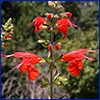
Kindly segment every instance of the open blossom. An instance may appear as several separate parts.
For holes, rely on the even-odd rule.
[[[41,27],[44,23],[45,22],[47,21],[42,17],[37,17],[28,25],[32,26],[35,21],[35,26],[34,24],[35,28],[34,32],[38,32],[36,31],[41,30],[43,29],[40,29],[40,25]]]
[[[62,33],[61,32],[63,33],[65,38],[67,37],[68,25],[72,27],[72,26],[77,27],[79,26],[73,24],[76,20],[76,19],[72,22],[67,18],[63,18],[61,19],[57,22],[58,26],[58,32]]]
[[[95,61],[95,59],[91,59],[91,57],[86,57],[88,56],[82,55],[88,52],[92,52],[95,53],[99,51],[97,50],[90,50],[84,49],[80,49],[78,50],[74,50],[65,54],[65,56],[64,54],[62,58],[64,62],[65,61],[70,61],[70,64],[68,66],[68,71],[74,76],[77,74],[80,76],[79,68],[81,71],[83,68],[82,59],[85,59],[86,58],[90,60],[91,61]]]
[[[38,70],[33,66],[41,61],[40,57],[34,54],[26,52],[17,52],[11,55],[5,55],[5,58],[11,57],[12,56],[18,58],[22,58],[21,64],[20,62],[16,67],[12,68],[15,69],[16,68],[17,70],[20,66],[20,72],[22,73],[26,72],[27,69],[28,71],[28,75],[29,81],[32,80],[32,81],[36,79],[37,78],[39,74]]]

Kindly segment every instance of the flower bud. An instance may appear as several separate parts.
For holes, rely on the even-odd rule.
[[[60,17],[56,14],[55,13],[54,18],[58,18]]]
[[[60,1],[54,1],[55,5],[56,4]]]
[[[53,5],[54,7],[54,2],[50,1],[48,1],[48,5],[52,7]]]
[[[62,43],[61,42],[58,43],[61,47]]]
[[[48,14],[47,18],[48,16],[48,19],[51,19],[53,16],[53,14]]]
[[[12,35],[9,35],[10,38],[12,38]]]
[[[60,48],[60,46],[58,44],[55,46],[56,50],[59,50]]]
[[[70,18],[72,15],[70,12],[66,12],[67,17]]]
[[[69,18],[73,15],[69,12],[63,12],[65,13],[61,13],[59,14],[63,17],[65,17]]]
[[[11,38],[7,38],[7,40],[11,40]]]
[[[9,37],[6,35],[3,37],[7,39]]]
[[[4,49],[6,46],[7,45],[3,45]]]
[[[50,27],[48,27],[47,30],[50,31],[53,29]]]
[[[12,34],[15,32],[11,31],[9,32]]]
[[[48,16],[49,13],[46,13],[43,15]]]
[[[50,44],[49,46],[49,50],[52,50],[53,48],[54,47]]]
[[[59,9],[63,9],[63,6],[62,5],[58,5],[57,8]]]
[[[43,25],[42,26],[41,24],[40,29],[47,29],[47,26]]]

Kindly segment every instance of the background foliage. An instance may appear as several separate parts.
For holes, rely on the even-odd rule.
[[[38,35],[46,39],[50,39],[50,34],[46,30],[42,31],[43,32],[39,31],[36,33],[34,33],[34,25],[31,29],[29,25],[28,25],[35,17],[40,16],[45,17],[44,14],[46,12],[53,12],[53,9],[49,8],[46,1],[1,1],[1,24],[4,24],[10,17],[12,18],[12,22],[14,26],[14,35],[9,47],[6,48],[3,52],[6,54],[11,54],[15,52],[20,51],[27,52],[25,51],[31,52],[36,54],[40,54],[46,57],[47,55],[47,49],[44,49],[41,45],[36,42],[38,39]],[[70,51],[73,50],[84,48],[91,50],[99,49],[99,1],[61,1],[60,3],[64,6],[64,10],[59,10],[58,13],[61,12],[65,12],[70,11],[72,14],[71,20],[72,22],[75,18],[77,19],[75,23],[78,27],[79,28],[69,27],[67,40],[68,42],[61,47],[60,52],[58,50],[55,55],[55,56],[59,55],[57,53],[63,52],[65,53]],[[47,94],[46,96],[45,93],[49,93],[48,89],[43,89],[42,91],[38,85],[41,81],[41,74],[45,75],[49,78],[48,72],[49,74],[48,66],[45,64],[40,65],[36,65],[37,69],[41,72],[40,76],[36,80],[32,82],[28,82],[27,76],[26,74],[28,73],[20,74],[20,70],[12,70],[11,68],[15,66],[14,60],[13,58],[3,59],[2,57],[1,62],[3,66],[1,70],[1,85],[2,89],[1,92],[2,98],[15,99],[33,99],[31,98],[39,99],[37,98],[43,99],[47,98]],[[86,59],[83,60],[83,69],[81,72],[81,76],[76,76],[74,77],[68,72],[67,67],[69,63],[65,62],[57,63],[58,69],[60,69],[62,73],[66,73],[68,80],[68,81],[63,88],[56,89],[53,89],[57,91],[57,94],[54,90],[55,93],[54,98],[58,99],[59,98],[63,97],[64,94],[67,98],[78,99],[98,99],[99,97],[99,53],[96,54],[88,53],[87,52],[87,56],[91,56],[95,55],[96,57],[95,56],[96,61],[92,62]],[[59,38],[59,37],[63,37],[62,33],[60,33],[55,36],[55,40]],[[16,62],[20,62],[19,58]],[[38,92],[39,89],[42,92]]]

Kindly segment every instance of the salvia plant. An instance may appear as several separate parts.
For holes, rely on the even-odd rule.
[[[43,30],[47,30],[51,35],[51,39],[49,40],[47,40],[39,36],[38,37],[39,40],[37,42],[41,44],[42,44],[43,47],[48,49],[48,55],[47,59],[42,56],[27,52],[15,52],[14,54],[8,55],[2,54],[3,57],[7,58],[9,57],[22,58],[22,61],[19,63],[16,62],[17,66],[12,69],[19,69],[20,67],[20,72],[24,74],[27,70],[28,72],[28,77],[29,81],[33,81],[38,77],[39,73],[39,71],[35,68],[35,64],[42,63],[47,63],[49,64],[50,78],[51,79],[48,79],[42,75],[42,82],[40,83],[41,87],[41,88],[45,88],[49,86],[50,86],[50,95],[49,99],[53,99],[53,87],[54,85],[58,87],[64,85],[64,81],[65,83],[67,80],[66,75],[62,75],[58,72],[57,67],[55,64],[56,63],[66,61],[70,62],[70,63],[67,67],[70,74],[74,76],[78,75],[79,77],[80,75],[80,70],[84,69],[83,68],[83,65],[82,60],[86,58],[87,59],[91,61],[95,61],[95,59],[93,59],[90,57],[85,56],[85,53],[90,52],[95,53],[99,51],[97,50],[93,50],[81,49],[75,50],[68,52],[65,55],[64,53],[60,55],[58,53],[58,56],[55,60],[54,53],[54,49],[58,51],[63,44],[63,43],[67,43],[66,37],[67,37],[68,26],[69,27],[78,27],[77,25],[73,24],[76,20],[76,18],[72,23],[70,20],[71,15],[72,17],[72,13],[70,12],[57,13],[58,8],[59,9],[63,9],[63,6],[59,4],[59,1],[48,1],[48,6],[53,7],[55,12],[51,13],[46,12],[45,14],[45,18],[39,16],[34,19],[33,20],[29,25],[31,28],[34,24],[35,28],[34,32],[37,32],[38,30],[42,31]],[[11,23],[11,18],[10,18],[5,25],[2,25],[3,29],[1,29],[2,34],[1,35],[2,44],[2,48],[4,48],[7,40],[11,39],[13,32],[13,26]],[[63,38],[59,38],[58,40],[54,41],[54,36],[58,35],[56,34],[60,34],[63,33]]]

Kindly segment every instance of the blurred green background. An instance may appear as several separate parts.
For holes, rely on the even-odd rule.
[[[45,12],[50,12],[48,13],[54,12],[52,8],[48,6],[47,1],[1,1],[1,24],[4,24],[10,17],[12,18],[12,22],[14,26],[14,33],[11,43],[10,41],[10,46],[8,47],[3,50],[4,54],[11,54],[18,51],[29,52],[42,55],[46,57],[48,52],[47,48],[42,47],[41,44],[37,44],[38,36],[39,35],[45,39],[50,39],[50,33],[49,33],[45,30],[34,33],[34,26],[30,28],[29,24],[35,17],[40,16],[44,17]],[[94,50],[99,49],[99,1],[60,1],[60,2],[64,7],[64,9],[57,11],[57,13],[64,12],[68,12],[68,11],[72,13],[72,17],[70,19],[72,22],[76,17],[76,21],[75,24],[78,25],[78,28],[73,27],[69,27],[67,39],[67,43],[62,45],[60,50],[59,51],[53,50],[57,53],[55,53],[55,58],[59,53],[59,55],[62,53],[66,53],[70,51],[78,49],[83,48],[90,50]],[[15,58],[10,58],[6,59],[2,58],[1,62],[3,66],[1,70],[1,98],[4,99],[47,99],[49,91],[49,88],[43,89],[42,90],[39,86],[40,81],[41,83],[41,74],[42,74],[48,78],[49,74],[48,65],[44,64],[37,64],[36,67],[39,71],[40,72],[40,76],[34,81],[33,82],[29,82],[27,76],[27,72],[23,74],[20,74],[20,70],[12,70],[13,67],[16,66],[15,62]],[[81,76],[78,76],[78,75],[74,77],[68,72],[67,67],[69,63],[65,62],[60,62],[55,65],[57,65],[59,70],[62,74],[66,74],[66,76],[68,80],[63,88],[55,88],[54,86],[54,99],[58,99],[64,96],[69,99],[99,99],[99,52],[95,54],[91,53],[88,53],[85,55],[90,56],[95,56],[96,61],[92,62],[86,59],[83,60],[83,69],[81,72]],[[60,38],[64,36],[62,35],[64,34],[60,33],[55,36],[55,40]],[[17,63],[21,61],[21,59],[16,59]]]

